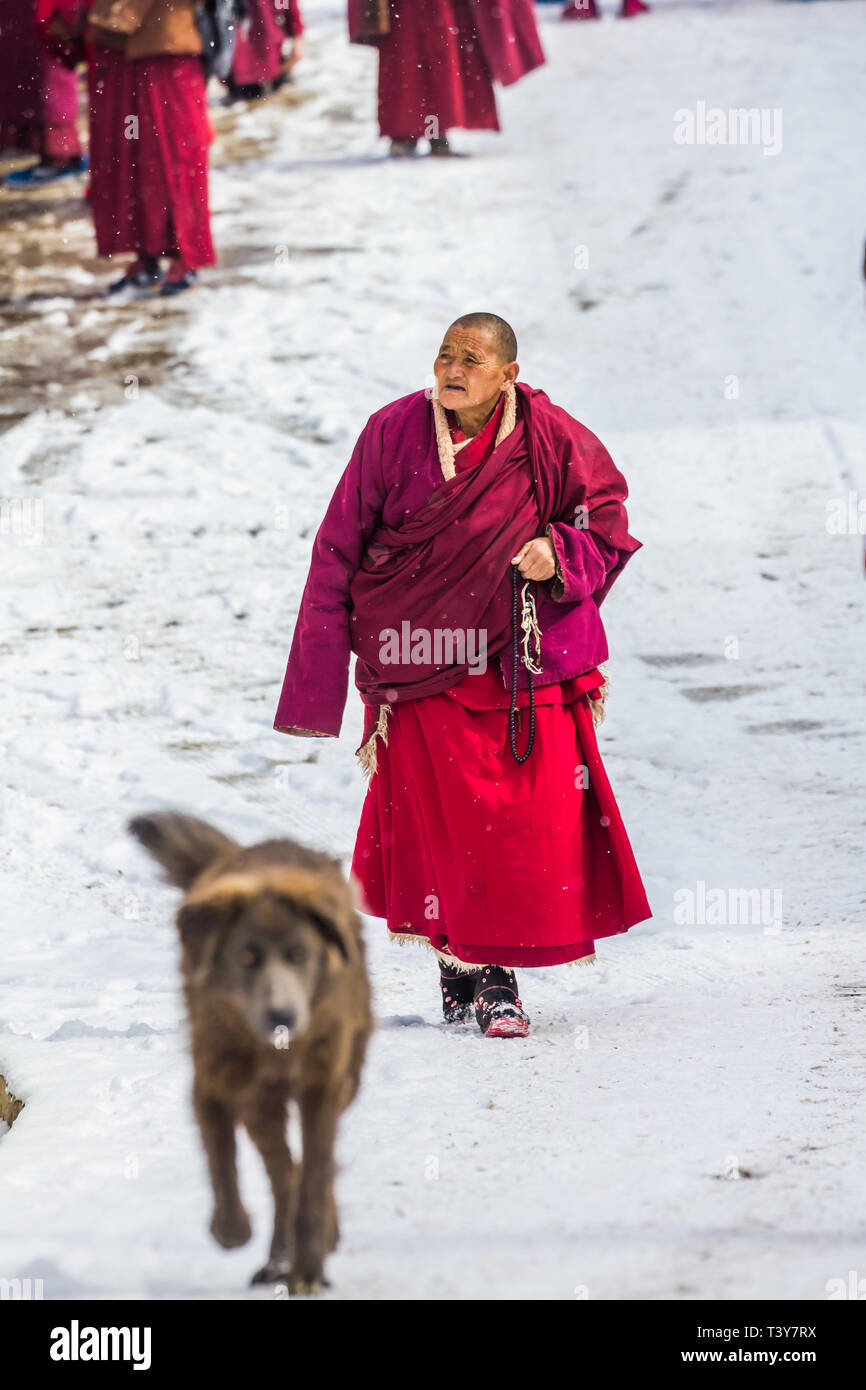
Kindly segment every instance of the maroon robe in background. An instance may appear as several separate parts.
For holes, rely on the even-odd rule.
[[[535,19],[532,0],[472,0],[472,11],[485,57],[495,80],[504,86],[510,85],[546,62]]]
[[[216,259],[211,235],[208,200],[208,145],[212,135],[208,117],[202,64],[198,55],[162,55],[129,61],[121,51],[93,45],[89,49],[88,85],[90,94],[91,202],[99,255],[106,256],[137,251],[148,256],[180,256],[191,269],[215,263]],[[138,138],[128,139],[125,134],[130,116],[138,117]]]
[[[241,26],[237,36],[231,76],[237,86],[264,84],[272,82],[279,76],[282,64],[282,44],[287,37],[298,38],[303,32],[303,24],[298,0],[288,0],[286,7],[279,8],[276,0],[247,0],[249,24]]]
[[[381,133],[395,140],[444,135],[452,128],[499,130],[492,74],[482,51],[469,0],[426,0],[422,6],[407,0],[392,0],[390,32],[379,41],[378,119]]]
[[[81,156],[81,146],[76,125],[78,110],[77,77],[47,52],[40,41],[36,25],[36,0],[0,0],[0,150],[34,152],[43,157],[62,159]]]
[[[389,0],[389,33],[376,37],[372,11],[364,0],[349,0],[349,29],[351,42],[373,43],[379,48],[379,122],[381,133],[395,140],[445,135],[450,128],[499,130],[493,86],[494,80],[508,86],[545,61],[530,0],[424,0],[423,5],[410,0]]]

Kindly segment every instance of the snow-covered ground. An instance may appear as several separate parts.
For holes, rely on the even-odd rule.
[[[212,191],[222,263],[186,301],[116,310],[91,299],[93,272],[58,258],[44,268],[41,296],[18,298],[5,341],[4,395],[44,351],[59,388],[3,435],[3,913],[0,925],[0,1069],[26,1108],[0,1142],[0,1278],[43,1278],[45,1297],[272,1298],[245,1286],[267,1247],[271,1205],[257,1155],[243,1145],[243,1185],[256,1225],[252,1246],[226,1255],[207,1236],[209,1196],[192,1116],[170,892],[123,830],[129,814],[161,804],[196,811],[249,841],[284,832],[349,856],[365,787],[354,763],[361,711],[352,694],[340,742],[307,744],[270,731],[313,533],[356,434],[372,409],[427,382],[440,331],[460,310],[494,309],[516,324],[523,375],[600,433],[632,484],[632,529],[646,544],[606,603],[613,691],[600,741],[653,902],[654,920],[600,947],[597,968],[524,972],[520,983],[535,1025],[528,1042],[501,1044],[439,1026],[435,963],[421,951],[387,944],[382,923],[367,923],[379,1025],[362,1089],[340,1135],[343,1244],[331,1263],[332,1298],[826,1298],[828,1280],[866,1273],[864,1214],[863,699],[866,610],[861,537],[828,531],[828,508],[865,483],[862,153],[852,125],[866,77],[866,5],[831,0],[817,5],[666,6],[637,23],[560,26],[543,10],[550,65],[502,96],[502,136],[456,135],[467,161],[384,162],[374,128],[374,56],[344,42],[341,4],[308,4],[311,50],[291,99],[220,116]],[[677,144],[675,113],[698,106],[782,110],[783,146]],[[755,923],[682,920],[700,885],[726,893],[762,888],[769,911]],[[80,207],[63,236],[93,255]]]

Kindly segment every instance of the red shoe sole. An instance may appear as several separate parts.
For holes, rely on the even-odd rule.
[[[529,1021],[511,1016],[506,1016],[492,1021],[483,1036],[488,1037],[525,1037],[529,1035],[530,1029]]]

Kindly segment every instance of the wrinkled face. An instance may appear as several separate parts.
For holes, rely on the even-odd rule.
[[[457,411],[470,410],[489,403],[494,404],[501,392],[516,379],[518,370],[517,363],[504,363],[499,360],[495,339],[489,331],[452,326],[446,334],[434,364],[439,399],[445,408]]]
[[[230,1004],[255,1036],[283,1048],[307,1030],[316,996],[329,970],[337,967],[345,956],[336,927],[325,918],[315,917],[274,893],[265,892],[246,900],[195,904],[182,909],[178,919],[182,938],[193,966],[193,978],[202,997]]]

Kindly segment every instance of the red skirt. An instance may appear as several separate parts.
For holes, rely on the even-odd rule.
[[[200,59],[194,55],[152,57],[129,61],[121,52],[94,46],[89,52],[91,199],[99,255],[108,256],[124,252],[140,252],[148,256],[179,256],[192,268],[213,264],[216,259],[211,235],[208,196],[208,147],[212,134],[207,112],[204,77]]]
[[[598,671],[536,690],[535,748],[526,762],[517,765],[510,751],[507,726],[509,697],[495,661],[484,674],[470,675],[447,692],[394,706],[388,717],[388,742],[376,739],[377,761],[362,812],[351,868],[366,912],[385,919],[392,935],[417,939],[468,964],[497,964],[512,967],[547,966],[591,958],[596,939],[620,933],[651,915],[639,871],[598,750],[588,697],[604,680]],[[517,736],[518,752],[524,749],[529,720],[523,711]],[[372,730],[376,711],[366,709],[365,739]],[[524,711],[529,692],[521,691],[519,702]]]
[[[481,47],[468,0],[424,0],[424,4],[406,3],[391,6],[391,32],[379,41],[379,124],[381,133],[395,140],[445,135],[452,128],[499,130],[492,77]]]
[[[81,155],[81,146],[77,130],[78,104],[77,74],[63,66],[43,49],[36,26],[36,6],[33,0],[0,0],[0,150],[33,152],[45,157],[62,159]]]
[[[287,32],[277,21],[274,0],[253,0],[248,6],[249,18],[249,27],[240,26],[237,31],[231,75],[235,83],[242,86],[273,82],[280,73],[282,63],[282,48]]]

